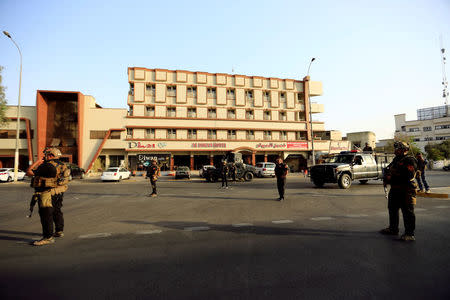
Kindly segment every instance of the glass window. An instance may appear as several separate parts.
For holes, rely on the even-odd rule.
[[[208,139],[215,139],[217,138],[217,134],[216,130],[208,130]]]
[[[176,117],[176,108],[174,107],[167,107],[167,117]]]
[[[207,91],[207,98],[216,98],[216,88],[208,88]]]
[[[227,112],[227,118],[230,119],[235,119],[236,117],[236,113],[234,109],[228,109]]]
[[[281,131],[280,134],[280,139],[283,140],[287,140],[287,132],[285,131]]]
[[[195,118],[197,117],[196,112],[196,108],[188,108],[188,112],[187,113],[189,118]]]
[[[249,140],[253,140],[255,139],[254,132],[253,130],[247,130],[246,133],[246,138]]]
[[[264,140],[272,140],[272,135],[271,131],[264,131]]]
[[[155,85],[153,84],[146,84],[146,94],[154,96],[152,95],[155,95]]]
[[[212,118],[213,119],[217,118],[216,109],[212,108],[210,109],[208,109],[208,118]]]
[[[196,87],[187,87],[187,97],[196,97],[197,95],[197,91]]]
[[[171,97],[175,97],[176,95],[176,86],[167,86],[167,96]]]
[[[264,115],[263,116],[264,120],[271,120],[271,112],[269,111],[264,111]]]
[[[248,120],[254,119],[254,111],[252,110],[247,110],[246,113],[246,119],[250,119]]]
[[[146,106],[146,116],[153,117],[155,116],[155,107],[153,106]]]
[[[148,139],[154,139],[155,137],[155,129],[146,129],[145,134],[145,138]]]
[[[197,130],[195,129],[192,129],[188,130],[188,139],[197,139]]]
[[[236,139],[236,131],[234,130],[229,130],[227,131],[228,135],[228,139],[234,139],[232,140]]]
[[[168,129],[168,139],[176,139],[176,129]]]
[[[233,89],[227,89],[227,99],[235,99],[235,90]]]

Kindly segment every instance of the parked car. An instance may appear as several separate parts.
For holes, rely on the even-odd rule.
[[[14,180],[14,168],[1,168],[0,171],[0,181],[2,181],[9,182]],[[18,180],[24,180],[25,176],[25,172],[18,170]]]
[[[268,176],[275,177],[275,163],[269,162],[259,162],[261,163],[257,163],[255,167],[255,172],[257,177],[263,177]]]
[[[204,173],[209,169],[215,169],[215,166],[211,165],[206,165],[204,166],[200,169],[199,174],[200,177],[204,177]]]
[[[101,178],[102,181],[120,181],[123,179],[129,179],[130,177],[131,172],[126,169],[122,167],[111,167],[102,173]]]
[[[176,169],[175,178],[176,179],[182,178],[186,178],[190,179],[190,171],[189,167],[185,166],[181,166]]]
[[[76,178],[83,179],[85,176],[85,171],[84,169],[79,167],[78,165],[70,163],[66,163],[66,166],[69,168],[71,173],[70,172],[69,180],[73,180],[71,179]]]

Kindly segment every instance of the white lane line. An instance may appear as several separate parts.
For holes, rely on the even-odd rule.
[[[355,218],[368,217],[368,215],[364,214],[347,214],[349,215],[345,215],[345,217],[350,218]]]
[[[210,230],[210,227],[206,226],[198,226],[194,227],[187,227],[183,229],[186,231],[205,231]]]
[[[314,217],[309,219],[312,219],[310,220],[317,221],[322,221],[335,219],[331,217]]]
[[[442,209],[446,208],[450,208],[450,206],[444,206],[446,205],[442,206],[434,206],[434,208]]]
[[[139,230],[141,231],[137,231],[136,234],[141,235],[157,234],[162,233],[162,230]]]
[[[189,194],[194,195],[201,195],[201,193],[190,192],[192,193]]]
[[[427,209],[421,208],[417,208],[416,207],[415,212],[418,212],[427,211]]]
[[[280,224],[293,223],[293,221],[291,220],[275,220],[271,222],[275,224]]]
[[[111,236],[111,233],[95,233],[93,234],[82,235],[78,237],[82,239],[99,238],[107,237]]]
[[[232,224],[232,227],[246,227],[253,226],[253,224],[251,223],[238,223],[236,224]]]

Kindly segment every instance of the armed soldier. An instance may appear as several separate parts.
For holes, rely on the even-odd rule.
[[[228,182],[227,177],[229,172],[229,168],[226,160],[223,160],[222,165],[220,169],[221,178],[222,180],[222,184],[221,188],[224,189],[222,188],[228,189]]]
[[[59,160],[61,156],[60,150],[53,148],[46,148],[44,151],[44,161],[35,169],[30,168],[27,172],[28,175],[32,176],[31,185],[35,190],[32,200],[30,211],[35,202],[38,202],[40,219],[42,227],[43,235],[42,239],[33,243],[36,246],[40,246],[54,243],[54,237],[63,237],[64,223],[63,214],[61,210],[64,193],[68,188],[70,171],[64,163]],[[55,222],[55,233],[53,224]]]
[[[286,179],[288,172],[288,166],[283,161],[282,157],[278,157],[276,161],[275,173],[277,180],[277,187],[279,195],[278,201],[283,201],[284,199],[285,189],[286,183]]]
[[[160,172],[160,168],[158,167],[157,162],[156,160],[152,160],[151,164],[147,169],[146,177],[149,178],[150,178],[151,188],[152,186],[152,193],[148,196],[152,197],[156,197],[157,195],[157,191],[156,182],[158,178],[161,174]]]
[[[402,142],[394,142],[395,153],[395,157],[386,170],[383,184],[384,182],[385,187],[388,183],[391,187],[388,197],[389,223],[389,227],[381,230],[380,233],[387,235],[398,235],[399,229],[399,209],[402,210],[405,232],[400,239],[404,241],[414,241],[415,221],[414,206],[416,203],[416,187],[415,180],[417,168],[417,160],[413,157],[406,154],[409,150],[409,144]]]

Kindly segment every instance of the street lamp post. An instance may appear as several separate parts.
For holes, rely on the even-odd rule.
[[[3,31],[4,35],[8,37],[14,44],[17,48],[19,52],[20,58],[20,67],[19,88],[18,100],[17,117],[16,134],[15,151],[14,172],[14,182],[17,182],[18,176],[19,153],[19,137],[20,121],[21,99],[21,90],[22,68],[22,54],[20,48],[7,31]]]
[[[308,100],[309,106],[310,124],[310,133],[311,137],[312,159],[312,164],[314,167],[315,163],[315,159],[314,142],[313,126],[312,117],[312,108],[309,94],[309,90],[308,91]],[[315,61],[315,58],[312,58],[309,65],[306,78],[309,82],[309,73],[312,62]],[[308,88],[309,88],[309,84],[308,83]],[[306,94],[306,91],[305,92]]]

